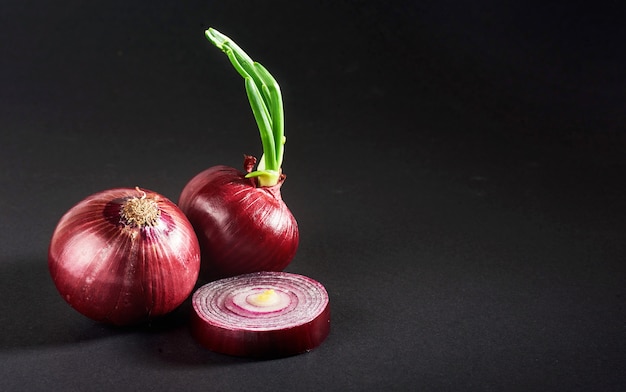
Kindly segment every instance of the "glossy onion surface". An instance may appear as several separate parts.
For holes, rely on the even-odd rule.
[[[234,356],[257,357],[283,357],[306,352],[320,345],[328,335],[330,330],[330,311],[328,294],[322,284],[308,277],[284,272],[258,272],[214,281],[199,288],[192,297],[193,308],[191,330],[194,337],[201,345],[213,351]]]
[[[272,187],[256,187],[253,179],[246,179],[243,173],[231,167],[223,166],[215,166],[197,174],[184,188],[179,199],[179,206],[189,219],[196,231],[202,252],[202,275],[210,279],[214,279],[261,271],[281,271],[290,263],[296,252],[299,241],[297,222],[281,198],[280,187],[282,183]]]
[[[100,192],[86,198],[70,209],[60,220],[53,234],[48,255],[48,263],[51,276],[62,297],[77,311],[94,320],[115,325],[126,325],[138,323],[174,310],[190,295],[197,281],[200,267],[200,250],[193,228],[180,209],[168,199],[151,191],[126,188],[119,188]],[[142,198],[151,202],[152,213],[143,211],[130,218],[124,212],[129,200],[137,200]]]

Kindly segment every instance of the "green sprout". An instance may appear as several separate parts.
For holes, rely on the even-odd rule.
[[[254,61],[234,42],[229,38],[213,28],[210,28],[204,32],[208,40],[226,54],[234,67],[245,80],[245,86],[250,105],[260,132],[263,150],[263,155],[260,159],[256,170],[247,174],[246,178],[258,177],[259,185],[264,186],[276,185],[280,180],[285,141],[284,130],[284,113],[281,92],[278,83],[265,67]]]

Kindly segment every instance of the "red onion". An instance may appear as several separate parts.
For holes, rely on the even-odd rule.
[[[50,274],[61,296],[77,311],[94,320],[115,325],[126,325],[138,323],[170,312],[179,306],[189,296],[197,281],[200,265],[199,245],[192,227],[180,209],[168,199],[152,191],[126,188],[119,188],[100,192],[86,198],[70,209],[60,220],[52,236],[48,256]]]
[[[192,335],[203,346],[213,351],[234,356],[259,357],[282,357],[307,352],[320,345],[328,335],[330,330],[330,311],[328,294],[322,284],[308,277],[284,272],[258,272],[214,281],[199,288],[192,297],[193,309],[191,327]]]
[[[201,246],[203,262],[203,275],[213,279],[266,270],[279,271],[284,269],[295,255],[299,241],[298,227],[295,219],[281,198],[280,187],[282,183],[269,187],[256,187],[254,179],[246,179],[244,174],[231,167],[223,166],[215,166],[204,171],[196,176],[185,186],[179,201],[179,206],[185,213],[195,229]]]
[[[211,167],[194,177],[184,188],[179,199],[179,206],[184,211],[196,231],[202,250],[203,276],[213,279],[260,271],[281,271],[290,263],[296,252],[299,241],[297,222],[281,198],[280,189],[285,178],[281,168],[284,150],[284,120],[282,98],[278,84],[265,68],[255,62],[229,38],[213,29],[208,29],[205,34],[211,42],[226,53],[237,71],[244,77],[246,89],[253,113],[260,131],[264,154],[260,160],[256,171],[252,171],[257,159],[247,156],[244,163],[245,173],[230,167],[222,166]]]

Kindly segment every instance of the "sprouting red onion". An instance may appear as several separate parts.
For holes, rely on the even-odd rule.
[[[62,297],[77,311],[94,320],[115,325],[128,325],[138,323],[170,312],[179,306],[189,296],[197,281],[200,265],[199,245],[191,224],[179,208],[165,197],[152,191],[127,188],[118,188],[100,192],[86,198],[70,209],[60,220],[53,234],[49,248],[48,261],[51,276]]]
[[[298,248],[299,236],[297,222],[282,199],[280,191],[281,181],[276,185],[267,187],[256,186],[256,179],[245,178],[245,174],[231,167],[223,166],[215,166],[196,175],[184,188],[179,200],[179,206],[189,219],[196,231],[202,251],[202,274],[208,278],[214,279],[261,271],[281,271],[291,262]]]
[[[223,279],[209,283],[196,290],[192,298],[193,309],[191,327],[192,335],[203,346],[213,351],[234,356],[257,357],[284,357],[309,351],[321,344],[330,333],[330,311],[328,294],[322,284],[308,277],[284,272],[260,272]]]
[[[281,271],[287,266],[295,255],[300,240],[296,221],[282,199],[280,190],[285,178],[281,169],[286,139],[284,133],[284,109],[279,85],[272,75],[259,63],[254,61],[231,39],[210,27],[205,33],[208,40],[225,53],[238,73],[244,78],[246,91],[260,134],[264,152],[255,171],[253,167],[258,162],[254,157],[246,156],[244,162],[245,174],[231,167],[221,166],[212,167],[197,175],[185,186],[179,199],[179,206],[185,212],[197,233],[202,252],[203,276],[213,279],[261,271]]]

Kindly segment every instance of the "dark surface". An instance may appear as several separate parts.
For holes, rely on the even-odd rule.
[[[530,3],[419,1],[347,1],[145,2],[111,1],[99,3],[7,0],[0,9],[0,203],[1,216],[0,271],[0,389],[4,391],[45,390],[175,390],[179,391],[292,390],[477,390],[481,391],[582,390],[622,391],[626,389],[625,239],[626,103],[624,5],[582,2],[558,6]],[[307,275],[323,283],[330,294],[333,318],[331,334],[317,350],[299,356],[267,362],[225,357],[200,348],[188,334],[189,303],[164,319],[140,328],[117,329],[94,323],[72,310],[57,293],[47,271],[46,250],[54,226],[64,212],[87,195],[108,188],[137,185],[158,191],[175,201],[185,183],[198,172],[217,163],[239,167],[244,153],[260,155],[260,143],[241,80],[222,53],[204,39],[203,30],[211,25],[229,35],[276,76],[284,92],[287,134],[283,196],[300,224],[301,246],[288,271]]]

